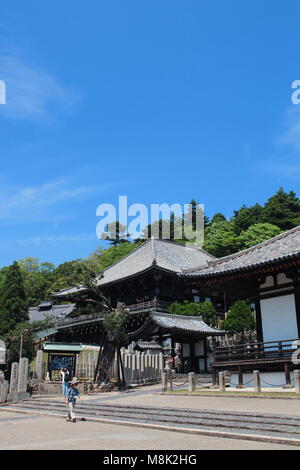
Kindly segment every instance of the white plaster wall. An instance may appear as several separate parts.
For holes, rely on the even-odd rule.
[[[260,301],[261,307],[262,324],[263,334],[263,340],[264,342],[298,338],[298,331],[296,317],[295,300],[293,294],[262,300]]]
[[[261,387],[264,388],[270,387],[269,388],[282,386],[286,384],[284,372],[263,372],[260,374],[261,382]],[[254,382],[252,373],[243,374],[243,384],[248,387],[254,387]],[[235,387],[238,383],[238,374],[231,374],[231,387]],[[294,373],[292,372],[290,373],[291,379],[291,384],[294,385]],[[249,384],[248,382],[251,380]]]

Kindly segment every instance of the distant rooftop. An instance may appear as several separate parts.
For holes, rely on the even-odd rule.
[[[196,268],[200,266],[207,266],[209,261],[215,260],[215,257],[204,251],[195,247],[186,247],[183,245],[165,240],[155,239],[149,239],[133,251],[107,268],[103,272],[103,277],[98,280],[97,285],[102,286],[120,281],[127,278],[138,275],[150,269],[154,266],[164,271],[175,273],[179,273],[187,269]],[[52,294],[56,297],[63,297],[86,289],[81,286],[74,286]]]
[[[187,277],[211,277],[233,272],[257,267],[294,258],[300,257],[300,226],[296,227],[261,243],[244,250],[225,257],[219,258],[209,261],[207,266],[198,265],[200,267],[184,270],[183,275]]]
[[[69,314],[76,308],[76,304],[53,305],[52,301],[44,301],[39,303],[36,307],[31,307],[28,309],[29,321],[30,323],[36,321],[43,321],[46,317],[50,316],[54,317],[58,320],[65,318]]]

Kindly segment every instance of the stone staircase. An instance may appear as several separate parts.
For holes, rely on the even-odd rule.
[[[300,418],[276,414],[257,413],[209,410],[189,409],[170,407],[135,406],[122,404],[104,403],[98,400],[85,400],[76,404],[76,415],[79,421],[89,421],[164,430],[213,436],[279,443],[300,446]],[[55,418],[65,419],[67,412],[65,403],[58,399],[44,399],[34,398],[26,401],[11,403],[0,406],[0,411],[23,413],[34,415],[42,415]]]

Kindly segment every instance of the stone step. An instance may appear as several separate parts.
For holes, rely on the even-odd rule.
[[[76,414],[81,418],[111,422],[117,421],[123,424],[130,423],[159,426],[166,425],[171,429],[189,429],[194,431],[201,430],[211,430],[230,433],[237,432],[247,439],[249,435],[266,436],[277,439],[293,439],[295,445],[300,445],[300,419],[281,415],[248,414],[229,412],[224,413],[211,410],[193,410],[161,408],[157,409],[150,407],[85,403],[76,404]],[[67,412],[66,406],[62,401],[33,399],[28,401],[20,402],[3,407],[12,411],[42,413],[64,417]]]

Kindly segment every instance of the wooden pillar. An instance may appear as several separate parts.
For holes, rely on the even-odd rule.
[[[291,384],[290,371],[289,364],[287,363],[285,363],[284,366],[285,375],[286,385],[290,386]]]
[[[208,363],[207,359],[208,355],[207,357],[207,339],[206,337],[203,341],[203,345],[204,359],[204,371],[207,372],[208,366],[207,361]]]
[[[190,365],[192,370],[190,371],[194,372],[198,372],[194,369],[196,368],[195,359],[195,347],[194,343],[190,343],[189,345],[190,351]]]
[[[260,299],[257,297],[255,300],[256,321],[257,337],[258,342],[263,342],[263,334],[262,321],[261,310]]]
[[[295,304],[296,316],[298,332],[298,338],[300,338],[300,281],[297,279],[295,282],[294,286],[295,290],[294,294],[295,298]]]
[[[243,387],[243,370],[241,366],[239,366],[238,371],[238,385],[239,387]]]
[[[217,383],[217,379],[218,375],[217,370],[214,366],[212,369],[212,385],[216,385]]]

